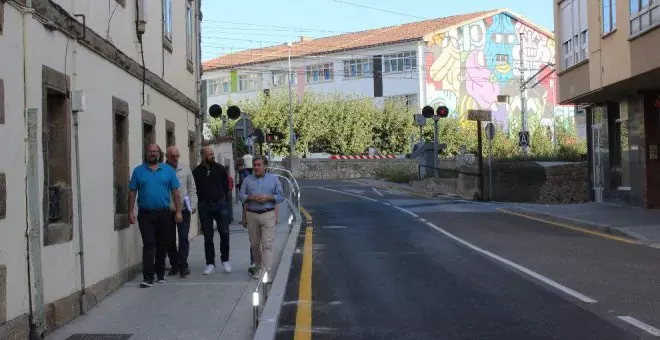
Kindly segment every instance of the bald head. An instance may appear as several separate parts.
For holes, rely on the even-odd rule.
[[[214,153],[213,149],[209,146],[205,146],[201,148],[201,154],[202,162],[206,164],[209,164],[215,162]]]
[[[178,167],[178,161],[180,157],[180,153],[178,148],[175,146],[169,146],[166,150],[166,155],[167,163],[173,167],[176,168]]]

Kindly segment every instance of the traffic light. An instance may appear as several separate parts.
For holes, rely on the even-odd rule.
[[[262,130],[260,129],[256,129],[254,130],[254,134],[256,137],[256,141],[259,145],[260,144],[264,143],[264,134]]]
[[[449,114],[449,111],[447,107],[445,106],[439,106],[436,112],[438,116],[442,118],[446,118]]]
[[[273,141],[273,135],[269,133],[267,134],[266,135],[266,143],[271,144]]]
[[[422,110],[422,115],[426,118],[430,118],[432,117],[434,112],[432,107],[427,105],[428,106],[424,106]]]
[[[227,114],[230,119],[235,120],[239,118],[241,114],[241,111],[239,107],[234,105],[233,105],[229,107],[227,111]]]
[[[213,118],[219,118],[222,114],[222,109],[218,104],[214,104],[209,107],[209,115]]]

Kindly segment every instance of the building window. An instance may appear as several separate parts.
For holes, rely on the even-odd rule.
[[[602,33],[605,34],[612,32],[616,27],[616,0],[601,0],[602,14]]]
[[[209,96],[225,94],[230,92],[231,86],[231,82],[229,77],[223,77],[225,78],[209,79],[207,82],[207,92]]]
[[[326,63],[324,64],[312,65],[306,67],[307,79],[307,83],[329,82],[334,80],[334,67],[332,63]]]
[[[272,86],[274,87],[278,87],[287,86],[287,71],[274,71],[272,74]],[[292,70],[291,75],[292,73],[291,81],[292,79],[292,85],[293,85],[297,84],[297,80],[295,76],[295,74]]]
[[[194,40],[193,17],[194,17],[193,12],[193,5],[192,1],[188,0],[186,3],[186,48],[187,64],[187,68],[191,73],[194,70],[193,65],[193,58],[194,52],[193,50],[195,38]]]
[[[163,34],[163,38],[164,44],[170,51],[172,48],[172,0],[163,0],[162,4]]]
[[[129,172],[129,142],[128,103],[113,97],[113,153],[114,185],[114,229],[119,230],[124,229],[130,226],[128,222],[128,204],[127,200],[128,194]]]
[[[633,35],[644,31],[656,25],[660,24],[660,0],[630,0],[630,33]]]
[[[499,63],[507,63],[508,65],[509,60],[509,56],[504,54],[497,54],[496,57],[496,62]]]
[[[142,126],[143,146],[143,150],[144,162],[146,162],[146,152],[148,145],[156,143],[155,136],[155,128],[156,118],[154,114],[146,110],[142,110]]]
[[[383,56],[383,63],[384,73],[391,73],[408,71],[417,70],[417,54],[416,50],[411,52],[405,52],[394,54],[387,55]]]
[[[196,155],[195,146],[196,146],[195,141],[195,134],[193,131],[189,131],[188,136],[188,143],[189,161],[189,165],[192,169],[193,168],[197,165],[196,159]]]
[[[43,122],[43,143],[45,182],[47,197],[46,203],[47,213],[47,224],[71,224],[73,211],[70,198],[72,191],[71,177],[70,126],[67,95],[54,90],[46,89],[46,110]]]
[[[166,147],[172,146],[176,145],[175,132],[175,123],[168,120],[166,120]]]
[[[239,76],[239,92],[250,92],[255,91],[261,88],[261,78],[260,74],[244,74]]]
[[[386,100],[390,100],[396,102],[402,103],[406,105],[408,107],[417,107],[418,105],[417,95],[415,94],[411,94],[409,95],[399,95],[386,97]]]
[[[587,0],[564,0],[560,5],[561,42],[562,44],[562,69],[566,69],[589,59],[588,50],[588,36],[587,13]]]
[[[373,61],[370,57],[370,59],[360,59],[344,60],[344,78],[352,78],[373,77]]]

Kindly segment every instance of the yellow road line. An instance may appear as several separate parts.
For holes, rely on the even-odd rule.
[[[587,229],[558,222],[551,221],[531,216],[521,213],[514,212],[503,208],[497,208],[498,211],[509,214],[518,216],[524,218],[533,220],[560,227],[588,234],[602,237],[613,240],[630,244],[641,244],[641,243],[631,239],[624,237],[617,236]]]
[[[303,260],[300,278],[299,292],[296,317],[296,323],[294,336],[294,340],[311,340],[312,310],[312,256],[313,232],[311,215],[303,208],[300,208],[307,220],[307,226],[305,230],[305,235],[303,253]]]
[[[306,225],[307,227],[311,227],[312,225],[312,217],[310,213],[303,207],[300,208],[300,209],[302,213],[305,217],[306,221]]]

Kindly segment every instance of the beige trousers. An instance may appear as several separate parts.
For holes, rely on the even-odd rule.
[[[272,246],[275,235],[276,220],[275,217],[275,211],[272,211],[261,214],[252,213],[248,211],[246,214],[247,224],[251,247],[256,265],[261,269],[270,272],[272,263]]]

